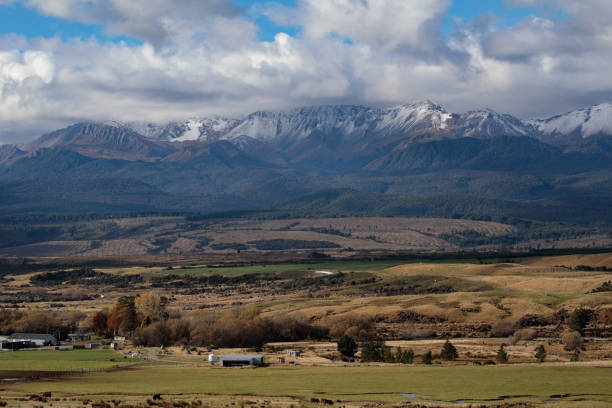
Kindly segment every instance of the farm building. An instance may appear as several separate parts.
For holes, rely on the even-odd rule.
[[[290,357],[296,358],[301,356],[301,351],[297,350],[287,350],[287,356]]]
[[[69,333],[68,336],[71,342],[75,342],[88,341],[90,337],[88,334],[84,333]]]
[[[29,341],[11,340],[7,340],[3,341],[0,341],[0,350],[13,350],[11,351],[17,350],[33,348],[37,347],[36,346],[35,344]]]
[[[13,341],[30,342],[37,346],[54,346],[58,344],[58,342],[54,336],[49,334],[20,333],[14,333],[9,337],[9,341]]]
[[[223,367],[253,366],[257,367],[262,365],[264,356],[260,354],[229,354],[220,357],[219,361]]]

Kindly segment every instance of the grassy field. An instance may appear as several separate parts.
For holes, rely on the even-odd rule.
[[[413,366],[409,367],[295,367],[251,369],[226,369],[203,367],[165,366],[151,367],[117,371],[94,376],[49,383],[37,382],[13,385],[8,390],[20,392],[36,392],[51,391],[58,393],[85,395],[143,395],[155,393],[174,395],[204,394],[221,395],[247,395],[277,397],[290,396],[303,398],[320,397],[345,401],[376,401],[395,402],[408,401],[407,393],[425,396],[430,400],[449,401],[465,400],[483,401],[506,397],[536,401],[548,401],[552,396],[571,394],[566,398],[587,401],[606,401],[612,403],[612,367],[531,366],[479,367],[470,366],[442,367]]]
[[[232,267],[198,268],[185,268],[163,271],[165,273],[199,275],[208,275],[237,276],[251,274],[279,274],[287,272],[300,271],[327,271],[338,272],[349,271],[353,272],[372,271],[379,271],[399,265],[407,264],[407,261],[374,261],[370,262],[364,261],[339,261],[335,262],[328,262],[300,264],[298,263],[289,263],[262,265]]]
[[[5,352],[0,353],[0,371],[68,371],[101,370],[135,363],[135,359],[124,359],[122,355],[110,350],[75,350],[65,351],[43,350],[38,350],[34,351],[27,351]]]

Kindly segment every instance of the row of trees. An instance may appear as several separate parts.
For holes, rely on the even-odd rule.
[[[415,357],[415,352],[411,349],[403,350],[399,347],[394,351],[389,347],[369,341],[361,350],[361,362],[378,362],[408,364],[413,364]],[[454,361],[459,357],[457,349],[448,339],[444,344],[439,354],[435,355],[430,351],[427,352],[421,357],[422,363],[427,365],[432,364],[435,359],[439,359],[447,361]],[[343,355],[347,357],[353,357],[358,349],[357,343],[349,336],[343,335],[337,342],[338,351]],[[543,344],[539,344],[535,351],[534,356],[540,363],[545,361],[547,356],[547,352]],[[502,344],[498,350],[496,356],[497,363],[508,363],[508,354]],[[571,361],[578,361],[580,354],[579,350],[575,349]]]
[[[155,346],[178,344],[188,344],[196,346],[253,347],[259,347],[270,341],[288,341],[306,339],[320,339],[329,337],[329,328],[315,325],[298,315],[285,315],[272,318],[262,317],[260,308],[254,306],[234,309],[223,312],[202,312],[186,316],[179,314],[170,315],[166,309],[167,299],[152,292],[147,292],[135,297],[121,297],[113,308],[100,311],[93,318],[92,326],[97,335],[129,334],[136,345]]]
[[[390,347],[385,346],[381,343],[377,343],[373,341],[369,341],[361,350],[361,362],[384,362],[389,363],[412,364],[415,358],[415,352],[411,349],[404,350],[398,347],[394,352]],[[423,364],[431,364],[436,357],[448,361],[455,361],[458,357],[458,352],[454,345],[447,340],[444,345],[439,355],[436,356],[430,351],[423,355],[422,360]],[[343,356],[350,357],[354,357],[358,349],[357,344],[353,338],[345,334],[338,339],[337,346],[338,350]]]

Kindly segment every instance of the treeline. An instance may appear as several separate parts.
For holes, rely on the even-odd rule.
[[[36,275],[30,278],[31,283],[40,286],[78,285],[111,285],[118,288],[122,288],[130,286],[137,283],[142,283],[143,279],[141,275],[121,275],[98,272],[90,268],[82,268],[71,270],[64,270],[53,272],[49,272]]]
[[[231,347],[260,347],[270,341],[293,341],[305,339],[318,339],[329,338],[329,327],[317,325],[298,315],[286,315],[274,317],[262,317],[260,308],[253,306],[234,309],[223,312],[199,312],[188,315],[176,312],[171,315],[166,309],[167,299],[158,295],[154,292],[147,292],[135,297],[121,297],[113,308],[100,311],[93,316],[91,324],[96,334],[111,336],[117,334],[129,335],[136,345],[151,346],[166,346],[178,344],[188,344],[198,346]]]
[[[9,335],[16,332],[27,333],[33,333],[52,334],[58,339],[64,339],[68,333],[77,331],[80,329],[89,330],[90,324],[90,319],[87,314],[78,311],[62,312],[40,312],[33,310],[24,310],[4,308],[0,308],[0,334]]]

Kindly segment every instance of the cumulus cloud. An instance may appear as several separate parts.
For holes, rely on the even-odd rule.
[[[512,27],[498,28],[492,15],[460,23],[453,34],[444,38],[441,27],[451,2],[443,0],[298,0],[296,8],[270,5],[258,10],[281,23],[300,26],[300,33],[294,36],[279,32],[273,41],[258,41],[257,28],[245,11],[224,0],[199,1],[187,0],[21,0],[24,4],[48,15],[103,25],[108,32],[136,37],[142,41],[136,45],[88,39],[28,39],[15,35],[0,37],[0,142],[24,141],[60,126],[85,119],[162,122],[196,116],[220,114],[238,115],[256,110],[329,103],[386,104],[431,99],[455,111],[489,107],[528,118],[542,116],[612,99],[612,75],[609,66],[612,44],[611,18],[612,6],[601,0],[507,0],[508,5],[560,8],[564,16],[529,16]],[[599,14],[587,6],[600,7]],[[0,4],[9,4],[15,1],[0,0]]]

